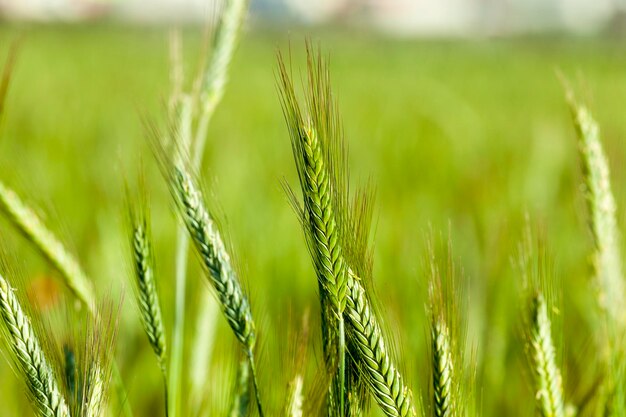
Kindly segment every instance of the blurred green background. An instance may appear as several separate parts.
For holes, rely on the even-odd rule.
[[[303,69],[305,34],[318,43],[330,58],[332,78],[349,145],[351,174],[354,184],[372,179],[376,189],[373,231],[375,294],[413,392],[428,394],[428,344],[426,314],[426,243],[430,231],[451,235],[455,259],[468,283],[468,353],[477,370],[476,394],[483,416],[523,416],[532,412],[534,395],[523,352],[521,279],[513,265],[528,213],[534,229],[544,236],[554,260],[555,279],[562,294],[558,328],[567,399],[578,403],[593,384],[593,316],[587,312],[595,307],[589,279],[590,234],[587,229],[574,132],[556,70],[570,77],[599,119],[612,174],[621,225],[626,201],[624,176],[626,124],[623,112],[626,95],[626,59],[621,38],[531,37],[502,40],[397,40],[353,29],[281,32],[256,28],[245,33],[232,67],[226,94],[211,125],[202,176],[240,263],[260,329],[262,393],[278,411],[290,373],[284,356],[307,305],[317,318],[317,284],[299,225],[280,185],[281,179],[297,184],[289,141],[276,92],[276,50],[290,53],[295,73]],[[158,415],[162,402],[159,372],[142,331],[129,288],[129,264],[126,246],[124,182],[145,173],[149,190],[159,274],[167,323],[173,313],[173,264],[176,221],[172,203],[149,148],[142,119],[163,120],[169,91],[168,30],[109,25],[0,25],[0,62],[13,39],[23,39],[0,126],[0,178],[45,213],[46,222],[76,251],[103,296],[123,301],[117,352],[136,415]],[[28,283],[56,274],[3,217],[0,223],[1,243]],[[0,394],[3,416],[31,415],[22,388],[5,359],[0,362]],[[215,368],[234,368],[237,356],[234,339],[220,316],[216,343]],[[184,31],[187,80],[194,75],[201,49],[201,30]],[[226,403],[230,382],[216,381],[209,398]],[[206,287],[195,262],[189,296],[193,298]],[[312,333],[310,365],[321,363],[319,333]]]

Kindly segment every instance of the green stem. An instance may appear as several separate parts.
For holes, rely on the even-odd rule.
[[[339,329],[338,342],[338,371],[339,395],[340,411],[339,415],[342,417],[345,415],[345,347],[345,333],[344,320],[342,316],[340,316],[338,325]]]
[[[264,414],[262,408],[260,396],[256,369],[254,361],[254,356],[252,350],[248,348],[247,355],[249,360],[255,394],[255,398],[259,414],[260,417],[264,417]]]
[[[169,417],[169,398],[168,381],[167,372],[166,372],[164,364],[162,364],[162,371],[163,381],[164,391],[165,413],[165,417]]]
[[[180,411],[182,390],[182,370],[184,350],[184,342],[186,290],[187,263],[189,244],[189,238],[185,228],[182,224],[178,226],[177,237],[176,268],[176,288],[175,311],[172,344],[172,351],[170,360],[169,379],[170,394],[169,405],[169,415],[173,417],[177,417]]]

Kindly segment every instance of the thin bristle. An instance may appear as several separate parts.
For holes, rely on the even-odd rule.
[[[556,362],[556,350],[552,339],[551,328],[551,322],[548,313],[548,306],[542,294],[538,293],[532,300],[531,313],[531,323],[530,344],[532,364],[535,375],[536,393],[539,411],[543,417],[564,417],[563,391],[561,374]]]
[[[134,219],[132,238],[136,284],[137,290],[136,294],[142,323],[150,344],[159,361],[162,371],[166,373],[166,336],[161,311],[159,297],[155,280],[154,257],[152,249],[148,219],[144,215]]]
[[[100,315],[96,318],[89,319],[86,330],[83,334],[79,334],[76,341],[77,359],[77,367],[79,371],[78,383],[80,395],[78,399],[78,407],[81,411],[79,415],[90,417],[100,417],[106,414],[109,389],[113,378],[120,378],[116,374],[114,350],[117,336],[117,316],[119,312],[114,309],[113,305],[100,305]],[[72,416],[77,414],[73,411]]]
[[[61,273],[67,286],[74,295],[90,312],[94,312],[94,296],[91,284],[78,262],[70,253],[61,242],[44,224],[34,211],[23,202],[15,192],[0,182],[0,207],[11,221],[40,251]]]
[[[16,60],[17,53],[18,51],[19,41],[14,41],[11,45],[8,55],[6,59],[0,80],[0,116],[2,116],[5,106],[5,101],[7,96],[11,78]]]
[[[16,364],[26,382],[27,387],[33,399],[33,403],[39,414],[46,417],[69,417],[69,411],[66,401],[63,397],[55,379],[54,371],[47,359],[30,323],[30,319],[23,311],[12,289],[4,278],[0,276],[0,311],[8,344],[13,353]]]

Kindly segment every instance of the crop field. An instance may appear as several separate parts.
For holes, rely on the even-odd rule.
[[[0,118],[0,185],[14,190],[81,264],[104,311],[94,321],[66,284],[65,273],[16,222],[4,201],[0,213],[1,270],[0,305],[12,286],[26,312],[51,362],[67,383],[68,358],[109,361],[101,409],[71,411],[72,416],[164,415],[177,416],[258,415],[257,392],[266,416],[336,415],[393,416],[419,414],[438,416],[624,416],[626,384],[616,364],[625,352],[619,330],[623,324],[624,294],[607,290],[598,270],[620,262],[626,209],[626,56],[621,39],[557,37],[467,40],[399,40],[357,30],[271,30],[254,27],[244,30],[228,71],[228,83],[208,127],[202,169],[178,172],[182,151],[164,145],[172,89],[169,29],[105,24],[93,26],[0,26],[0,69],[14,40],[20,40]],[[608,162],[617,224],[602,201],[594,212],[589,182],[596,166],[587,167],[559,74],[568,79],[579,103],[586,105],[600,127],[600,141]],[[33,383],[24,379],[9,327],[0,333],[0,416],[71,415],[31,407]],[[327,66],[348,153],[351,192],[370,184],[371,225],[347,225],[349,206],[341,206],[341,158],[333,158],[334,124],[326,121],[324,62]],[[176,324],[177,241],[191,231],[180,364],[171,363]],[[204,42],[200,28],[182,30],[182,70],[188,90],[202,59]],[[324,189],[324,166],[314,165],[306,152],[319,144],[323,161],[338,170],[327,171],[336,217],[323,216],[323,229],[312,217]],[[321,87],[309,102],[299,100],[302,113],[323,109],[317,119],[299,118],[288,90],[292,82],[298,94]],[[216,219],[225,247],[200,242]],[[90,369],[78,364],[77,383],[87,381],[84,396],[93,396]],[[378,330],[359,329],[365,318],[359,302],[366,300]],[[345,326],[345,382],[333,365],[342,361],[339,325]],[[159,293],[159,321],[151,314],[152,298],[141,299],[144,289]],[[305,193],[303,213],[295,211],[283,184],[289,184],[299,202]],[[306,38],[311,40],[313,65],[322,62],[308,81]],[[194,204],[194,187],[203,192],[210,220]],[[371,347],[378,362],[392,361],[393,372],[363,360]],[[364,241],[372,251],[371,280],[354,275],[369,269]],[[333,226],[348,261],[334,256]],[[150,239],[154,253],[142,259],[138,244]],[[142,272],[153,271],[157,285],[142,287]],[[150,224],[151,236],[137,238],[137,226]],[[181,371],[178,389],[171,385],[176,368]],[[281,73],[276,53],[281,53],[287,69]],[[313,188],[310,173],[315,167],[319,183]],[[623,291],[620,267],[613,276]],[[526,255],[535,267],[519,266]],[[254,317],[254,341],[247,331]],[[373,339],[385,339],[384,353]],[[324,269],[326,250],[333,267]],[[92,321],[106,330],[88,330]],[[159,325],[166,339],[159,345]],[[367,349],[358,344],[367,335]],[[241,377],[252,370],[256,378]]]

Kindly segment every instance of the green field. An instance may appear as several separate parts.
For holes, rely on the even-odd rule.
[[[557,68],[572,80],[602,126],[603,143],[609,159],[620,224],[626,209],[626,118],[623,113],[626,96],[626,59],[620,39],[536,38],[508,40],[393,40],[363,32],[325,31],[310,35],[330,57],[332,79],[349,145],[352,180],[356,183],[372,180],[376,190],[373,231],[375,296],[413,393],[428,396],[429,379],[426,247],[429,233],[451,235],[455,259],[469,284],[467,316],[469,344],[477,371],[476,393],[483,416],[524,416],[533,412],[534,394],[524,352],[521,279],[513,264],[529,213],[531,227],[544,237],[554,261],[555,282],[562,299],[555,336],[560,346],[566,401],[580,404],[598,377],[593,368],[594,306],[590,280],[591,235],[588,231],[574,131],[556,72]],[[172,322],[175,221],[173,206],[147,142],[143,119],[163,120],[169,90],[167,29],[109,26],[0,27],[0,63],[12,39],[23,37],[0,128],[0,178],[44,212],[48,224],[70,243],[97,284],[100,294],[118,300],[125,291],[117,354],[133,408],[138,416],[161,415],[162,399],[160,374],[141,329],[129,284],[130,261],[126,249],[124,180],[145,171],[150,195],[158,269],[166,322]],[[202,178],[219,212],[241,269],[259,328],[260,376],[269,408],[279,410],[289,376],[289,340],[307,305],[318,318],[317,283],[298,221],[281,187],[281,179],[298,184],[275,82],[277,50],[290,51],[295,75],[304,68],[304,32],[248,30],[235,57],[226,94],[211,124]],[[19,270],[26,282],[56,273],[4,217],[0,223],[0,240],[9,265]],[[5,359],[0,362],[0,400],[3,416],[29,415],[26,394]],[[236,341],[220,316],[213,372],[236,367]],[[186,73],[195,72],[201,43],[198,31],[185,31]],[[311,339],[310,367],[322,362],[320,331],[314,330]],[[192,254],[195,273],[190,275],[191,295],[206,287]],[[228,386],[217,384],[211,398],[227,404]]]

